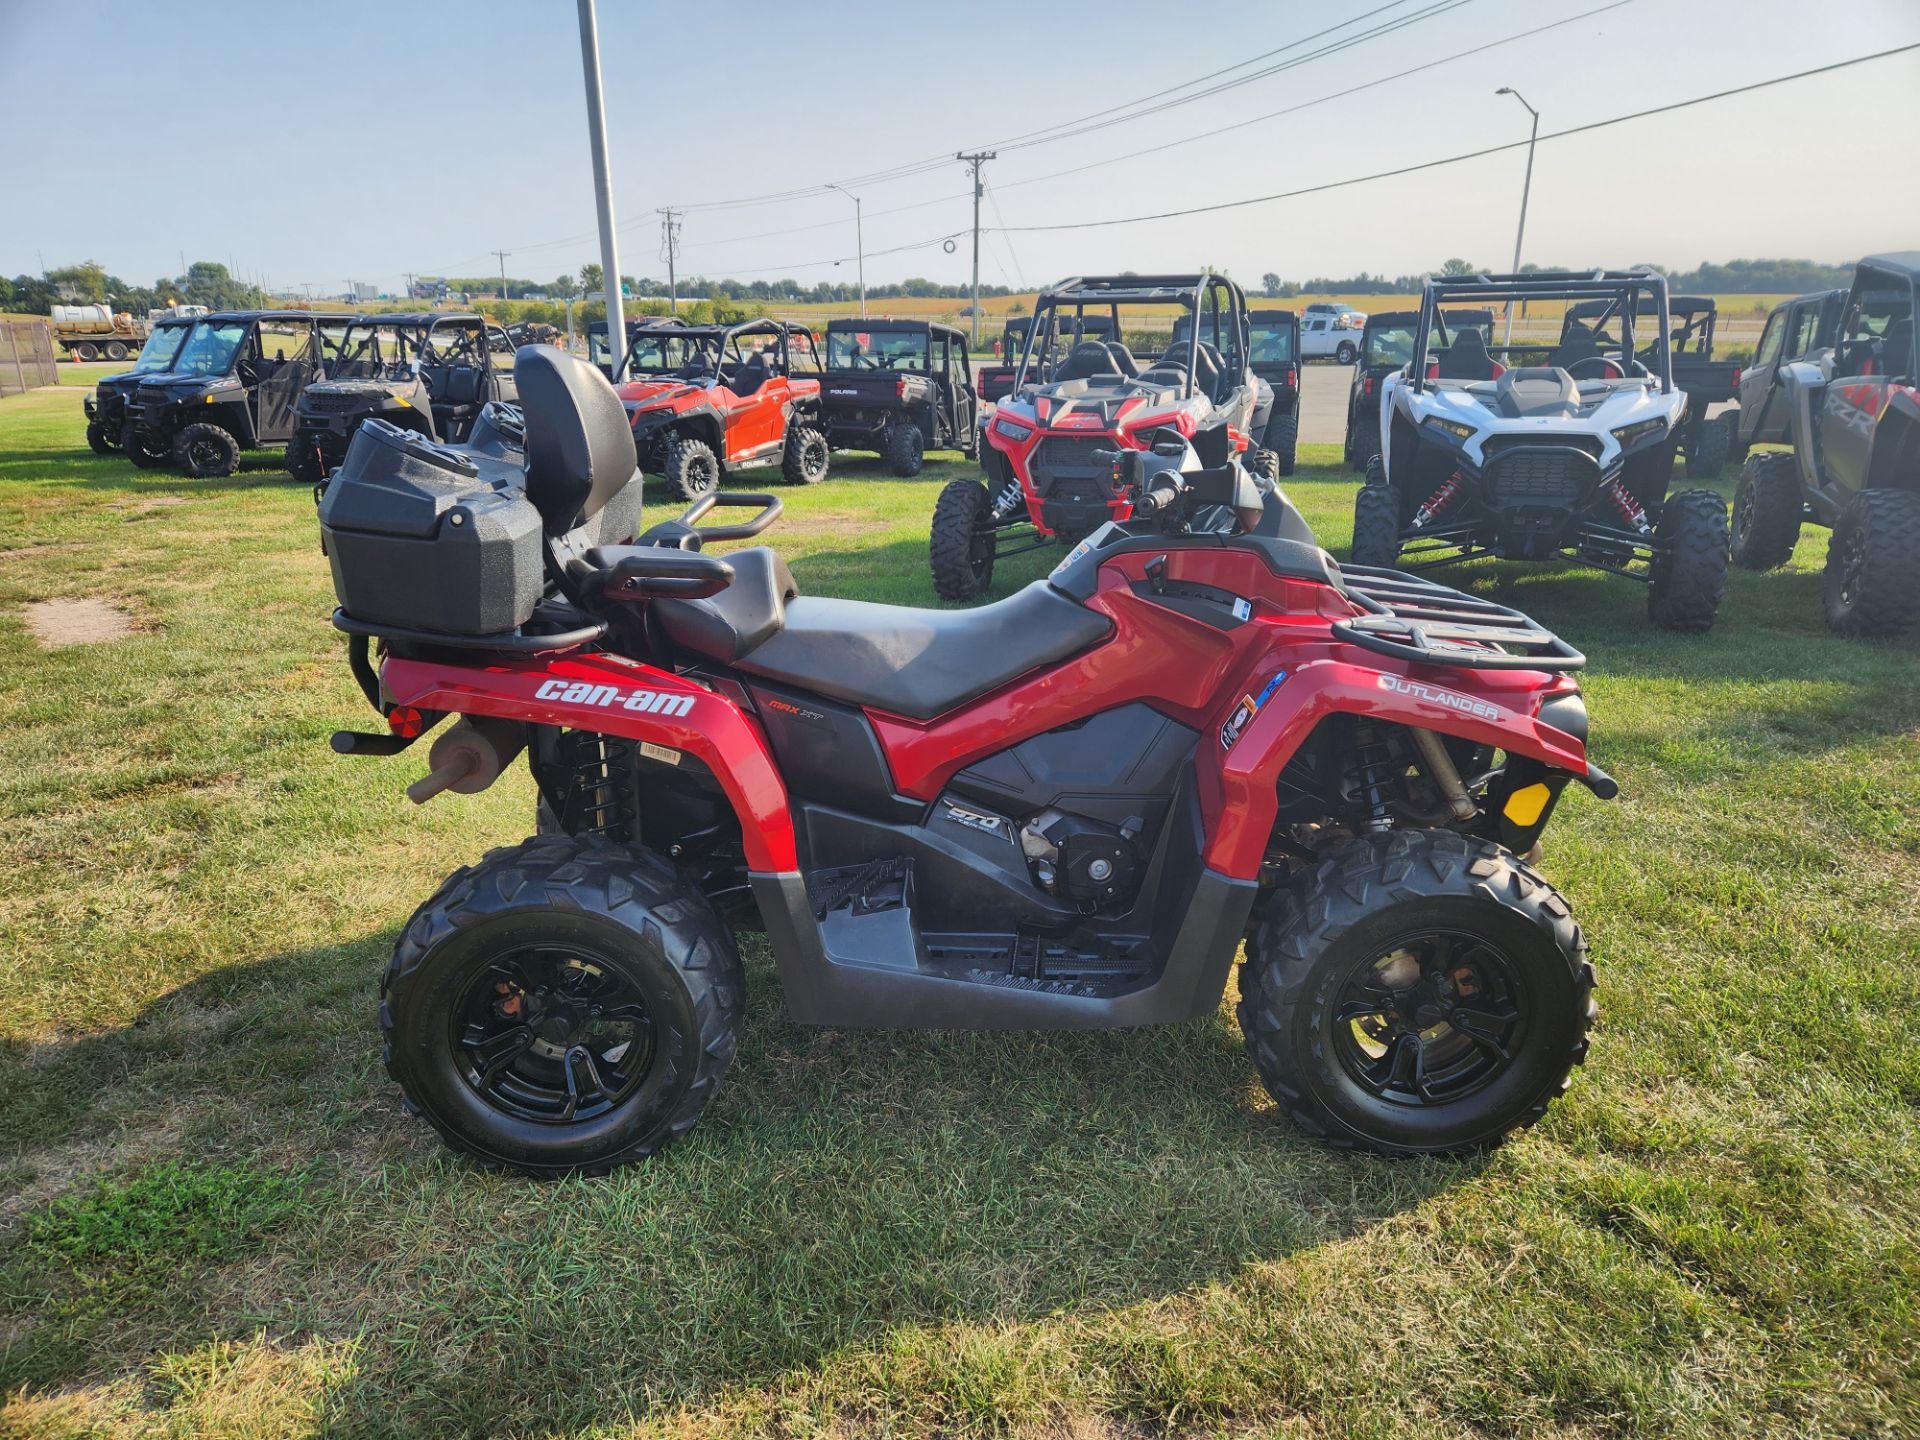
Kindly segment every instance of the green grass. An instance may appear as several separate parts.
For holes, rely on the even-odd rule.
[[[1591,1061],[1544,1123],[1484,1160],[1393,1163],[1323,1151],[1275,1114],[1242,1055],[1230,1011],[1174,1029],[1087,1035],[931,1035],[809,1030],[787,1022],[763,944],[746,941],[750,996],[740,1059],[700,1127],[660,1160],[599,1180],[545,1185],[476,1172],[405,1115],[378,1064],[376,976],[401,923],[446,871],[524,833],[533,802],[525,776],[416,810],[400,796],[419,759],[338,759],[326,735],[369,718],[345,668],[309,495],[257,456],[231,480],[197,483],[88,456],[73,388],[0,401],[0,1398],[0,1433],[28,1435],[1275,1434],[1329,1436],[1905,1436],[1920,1411],[1920,692],[1915,645],[1839,642],[1818,620],[1824,532],[1810,531],[1785,573],[1734,576],[1720,628],[1703,640],[1651,633],[1637,587],[1592,573],[1482,564],[1456,578],[1528,608],[1589,652],[1595,756],[1624,786],[1611,805],[1574,792],[1550,832],[1545,863],[1593,939],[1604,1010]],[[898,483],[868,458],[837,457],[834,479],[788,500],[778,540],[808,590],[930,604],[923,545],[933,495],[957,462]],[[116,643],[44,651],[19,623],[27,599],[109,596],[137,628]],[[1290,490],[1335,549],[1345,545],[1353,481],[1314,447]],[[1007,564],[996,594],[1044,572],[1045,553]]]

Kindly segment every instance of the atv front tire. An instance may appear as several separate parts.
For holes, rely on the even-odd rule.
[[[1296,471],[1299,418],[1296,410],[1283,413],[1277,413],[1270,419],[1263,442],[1266,448],[1278,456],[1280,476],[1292,476]]]
[[[885,438],[885,457],[893,475],[902,478],[912,478],[920,473],[924,465],[925,438],[917,425],[907,423],[890,426]]]
[[[1712,490],[1698,489],[1676,493],[1664,502],[1655,531],[1655,551],[1651,566],[1648,606],[1649,619],[1657,628],[1684,633],[1704,633],[1711,629],[1724,594],[1729,558],[1727,509],[1724,500]]]
[[[217,424],[203,422],[186,425],[176,435],[173,444],[173,458],[182,471],[193,478],[222,478],[232,474],[237,467],[240,454],[239,442],[228,430]]]
[[[788,430],[782,461],[782,476],[789,485],[809,485],[819,483],[827,477],[830,460],[829,444],[819,431],[804,426]]]
[[[109,435],[105,427],[97,422],[89,422],[86,427],[86,438],[89,448],[95,455],[104,457],[119,454],[120,447]]]
[[[1719,418],[1701,415],[1693,425],[1686,458],[1686,472],[1689,478],[1712,479],[1720,474],[1728,459],[1729,445],[1727,428]]]
[[[380,1011],[385,1063],[411,1110],[424,1116],[451,1147],[491,1167],[508,1167],[538,1176],[596,1174],[648,1156],[690,1128],[718,1088],[736,1050],[743,998],[742,969],[732,937],[705,897],[668,862],[652,852],[589,838],[542,835],[490,853],[478,865],[458,871],[410,919],[385,973]]]
[[[1375,456],[1369,464],[1366,483],[1355,493],[1353,537],[1350,556],[1354,565],[1391,568],[1398,562],[1402,545],[1400,503],[1392,487],[1386,483],[1379,457]]]
[[[991,581],[997,546],[997,534],[990,526],[991,498],[985,485],[973,479],[955,479],[943,487],[934,507],[929,543],[930,564],[936,594],[948,601],[973,601],[985,593]]]
[[[1494,843],[1444,830],[1400,830],[1353,840],[1271,897],[1248,938],[1237,1012],[1244,1041],[1267,1090],[1300,1128],[1330,1145],[1392,1154],[1447,1153],[1489,1148],[1541,1117],[1587,1054],[1589,1028],[1597,1016],[1588,946],[1564,899],[1526,863]]]
[[[1920,494],[1888,489],[1870,489],[1859,492],[1842,510],[1831,534],[1823,584],[1823,596],[1827,625],[1839,634],[1855,636],[1895,636],[1905,633],[1920,616]]]
[[[1787,563],[1798,541],[1804,513],[1804,499],[1795,454],[1775,451],[1752,455],[1743,466],[1734,496],[1731,532],[1732,562],[1748,570],[1765,571]]]
[[[720,465],[711,447],[705,441],[688,438],[673,443],[668,451],[664,471],[669,490],[676,498],[689,502],[717,489],[720,482]]]

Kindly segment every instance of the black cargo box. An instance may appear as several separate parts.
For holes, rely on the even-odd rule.
[[[343,463],[330,480],[319,511],[324,549],[330,561],[337,599],[347,615],[367,624],[468,636],[511,632],[531,617],[544,589],[544,541],[540,516],[524,495],[519,467],[497,458],[443,446],[380,421],[364,422]]]

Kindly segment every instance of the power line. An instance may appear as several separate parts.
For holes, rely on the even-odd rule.
[[[1518,140],[1415,164],[1271,194],[1165,212],[1088,221],[1010,227],[1010,233],[1036,233],[1112,227],[1224,211],[1343,188],[1371,181],[1430,170],[1524,147],[1531,142]],[[1567,137],[1760,90],[1919,50],[1920,41],[1843,61],[1544,134],[1538,137],[1540,142]]]

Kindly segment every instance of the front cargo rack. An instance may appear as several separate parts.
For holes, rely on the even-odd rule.
[[[1579,670],[1587,664],[1585,655],[1523,613],[1401,571],[1383,568],[1341,565],[1346,596],[1369,613],[1332,622],[1333,635],[1376,652],[1419,663],[1483,669]]]

